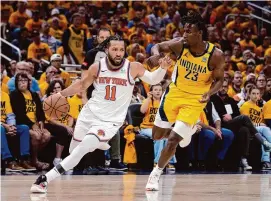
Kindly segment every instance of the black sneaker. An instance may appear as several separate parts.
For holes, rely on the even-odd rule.
[[[270,170],[271,169],[271,165],[270,162],[263,162],[262,165],[262,170]]]
[[[122,163],[119,162],[119,160],[111,160],[110,166],[110,170],[113,170],[124,171],[128,170],[127,166]]]
[[[31,190],[30,188],[31,193],[46,193],[47,191],[47,186],[48,184],[47,179],[45,175],[40,175],[37,179],[35,183],[33,185],[32,183]]]
[[[97,168],[93,167],[87,167],[89,168],[86,168],[83,170],[83,174],[86,175],[98,175],[99,171]]]

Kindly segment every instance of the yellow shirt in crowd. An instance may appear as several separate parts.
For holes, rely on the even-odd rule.
[[[60,76],[63,80],[65,87],[65,88],[69,86],[71,83],[71,81],[69,73],[65,71],[61,70]],[[45,72],[43,73],[42,74],[39,80],[39,84],[43,84],[42,83],[46,82],[46,74]]]
[[[242,106],[241,105],[240,112],[243,116],[244,115],[248,116],[251,120],[252,122],[257,124],[259,123],[263,123],[263,115],[262,108],[261,108],[255,104],[250,101],[245,102]]]
[[[28,31],[32,32],[34,30],[38,30],[38,31],[40,30],[42,25],[44,21],[44,20],[39,19],[38,22],[36,22],[32,19],[28,19],[30,20],[27,20],[25,26],[28,30]]]
[[[41,83],[40,82],[39,86],[42,97],[45,95],[47,88],[48,90],[49,85],[46,81]]]
[[[27,92],[23,92],[23,95],[25,99],[26,107],[26,114],[29,119],[34,123],[36,123],[36,105],[34,101],[33,100],[31,93],[28,90]]]
[[[159,107],[160,101],[156,100],[152,100],[154,101],[150,101],[149,107],[146,113],[145,112],[145,116],[142,123],[141,122],[140,128],[152,128],[154,124],[155,117]],[[145,99],[143,102],[143,105],[145,101],[149,101]]]
[[[5,93],[9,94],[9,90],[7,84],[6,84],[2,82],[1,85],[1,91],[5,92]]]
[[[263,113],[264,119],[271,119],[271,100],[270,100],[264,105],[263,109]]]
[[[29,17],[25,12],[21,14],[19,11],[15,11],[17,12],[13,12],[10,16],[9,19],[9,23],[13,26],[17,26],[24,27],[24,26],[26,22],[29,18]]]
[[[42,42],[38,45],[33,42],[33,44],[32,42],[28,48],[28,59],[30,59],[34,58],[39,60],[42,59],[49,60],[50,56],[51,58],[52,53],[48,45],[48,44]]]
[[[9,114],[13,113],[10,101],[9,95],[6,93],[2,91],[1,92],[1,122],[6,123],[7,114]]]
[[[83,105],[82,98],[80,98],[76,95],[75,95],[69,99],[68,100],[68,101],[70,105],[70,113],[69,111],[70,116],[74,118],[75,119],[77,119],[80,112],[83,107]]]

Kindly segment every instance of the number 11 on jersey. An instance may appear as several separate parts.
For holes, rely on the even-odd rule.
[[[109,85],[108,85],[105,87],[106,91],[105,99],[108,100],[115,101],[116,99],[116,86],[112,86],[112,87]]]

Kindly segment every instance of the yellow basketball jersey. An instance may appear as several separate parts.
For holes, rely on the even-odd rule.
[[[191,53],[188,48],[184,47],[175,65],[174,71],[172,75],[172,82],[170,87],[176,87],[180,90],[192,94],[203,94],[209,91],[212,81],[211,77],[212,73],[209,64],[211,56],[215,49],[214,44],[208,42],[206,46],[206,50],[202,55],[196,56]]]
[[[82,63],[83,61],[83,55],[82,55],[84,44],[84,31],[82,30],[80,30],[80,34],[76,34],[72,28],[73,27],[69,27],[71,35],[70,36],[68,44],[75,57],[76,57],[79,63]]]

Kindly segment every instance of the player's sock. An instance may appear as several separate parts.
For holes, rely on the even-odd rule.
[[[158,163],[154,169],[156,171],[160,173],[162,173],[164,168],[160,168],[158,165]]]
[[[80,144],[73,150],[71,154],[67,157],[59,164],[54,168],[47,173],[46,175],[48,183],[56,178],[66,171],[67,171],[75,167],[87,152],[92,152],[99,147],[100,142],[98,138],[96,136],[92,135],[86,135]]]

